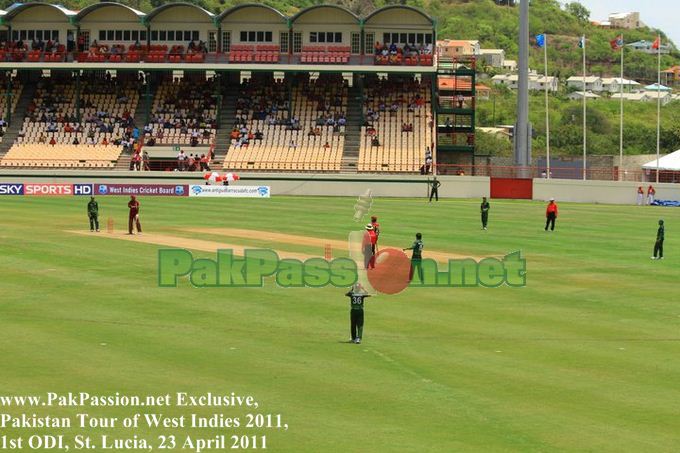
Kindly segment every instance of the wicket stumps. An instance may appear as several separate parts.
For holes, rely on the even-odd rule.
[[[107,233],[109,234],[113,234],[114,232],[114,219],[112,218],[108,218],[107,223]]]
[[[325,259],[329,261],[332,260],[332,248],[331,244],[325,244],[324,253],[324,255]]]

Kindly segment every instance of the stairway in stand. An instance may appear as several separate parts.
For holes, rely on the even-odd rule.
[[[359,88],[354,86],[349,89],[348,96],[348,110],[346,114],[345,139],[340,171],[342,173],[348,173],[355,174],[357,173],[361,135],[362,119],[362,112],[363,106]]]

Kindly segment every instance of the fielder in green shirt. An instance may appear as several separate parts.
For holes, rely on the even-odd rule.
[[[653,253],[652,259],[654,260],[659,259],[663,259],[663,244],[665,237],[665,231],[664,220],[659,220],[658,223],[659,226],[657,232],[656,240]]]
[[[93,232],[96,230],[96,233],[100,231],[99,227],[98,216],[98,204],[94,197],[91,198],[87,206],[87,210],[90,224],[90,231]]]
[[[487,231],[488,217],[489,212],[490,208],[490,205],[486,197],[483,197],[480,209],[481,214],[482,228]]]
[[[411,267],[409,274],[409,282],[413,280],[414,269],[418,269],[418,273],[421,283],[423,282],[422,257],[422,251],[424,247],[421,233],[416,233],[416,239],[411,247],[403,249],[403,251],[412,250]]]

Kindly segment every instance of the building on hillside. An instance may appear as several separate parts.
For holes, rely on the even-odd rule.
[[[680,65],[676,65],[661,72],[662,80],[666,86],[676,86],[680,85]]]
[[[645,26],[640,20],[640,12],[626,12],[624,13],[613,13],[609,15],[608,23],[611,28],[628,29],[635,29],[640,28]]]
[[[602,78],[603,91],[611,93],[620,93],[622,84],[624,92],[630,92],[638,88],[640,85],[639,83],[633,80],[617,78]]]
[[[494,68],[503,68],[505,61],[505,51],[502,49],[481,49],[478,59],[484,62],[485,64]]]
[[[644,102],[657,102],[657,93],[649,91],[637,91],[639,92],[625,93],[621,94],[617,93],[612,94],[611,99],[621,99],[622,96],[625,101]],[[665,106],[669,103],[674,100],[671,94],[667,92],[663,92],[661,95],[661,104]]]
[[[547,85],[548,91],[555,92],[559,90],[559,80],[557,77],[551,76],[546,77],[542,75],[539,75],[534,72],[529,74],[529,90],[535,91],[540,90],[545,90]],[[519,76],[516,74],[507,74],[503,75],[497,75],[492,78],[492,82],[497,85],[503,85],[513,90],[518,89]]]
[[[657,55],[657,49],[653,49],[653,41],[640,40],[626,45],[626,47],[636,51],[643,52],[649,54]],[[671,51],[671,46],[667,44],[660,44],[660,50],[661,54],[669,54]]]
[[[558,91],[559,87],[559,80],[557,77],[551,76],[546,77],[542,75],[538,75],[534,80],[530,79],[530,89],[545,90],[547,85],[548,91],[553,92]],[[531,87],[534,83],[536,88],[531,88]]]
[[[481,84],[477,84],[476,87],[476,93],[477,99],[488,100],[490,99],[491,93],[491,88],[490,88],[485,85]]]
[[[517,69],[517,62],[516,60],[512,60],[506,59],[502,67],[503,70],[511,72],[515,72]]]
[[[437,52],[440,57],[455,59],[463,57],[475,56],[479,56],[481,50],[479,41],[473,40],[451,40],[447,39],[437,41]]]
[[[582,100],[584,97],[584,92],[582,91],[574,91],[568,95],[568,99],[573,100]],[[593,93],[591,92],[586,92],[585,94],[585,98],[588,99],[597,99],[601,98],[601,96]]]
[[[499,127],[478,127],[477,130],[478,131],[491,135],[499,139],[507,140],[512,142],[512,132],[508,131],[507,128]]]
[[[602,78],[595,76],[585,76],[585,91],[590,91],[595,93],[599,93],[603,91],[603,82]],[[580,76],[572,76],[567,79],[567,87],[579,89],[582,91],[584,90],[584,77]]]

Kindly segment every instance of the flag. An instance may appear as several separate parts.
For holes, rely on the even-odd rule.
[[[624,45],[624,41],[622,36],[620,35],[610,42],[610,43],[612,50],[616,51],[621,49]]]
[[[583,36],[579,39],[578,46],[580,48],[585,48],[586,42],[585,36]]]
[[[544,34],[538,34],[540,35],[536,35],[536,43],[539,48],[543,48],[546,44],[546,35]]]
[[[660,36],[657,36],[657,37],[653,43],[652,45],[652,49],[658,50],[659,48],[660,50],[661,42]]]

